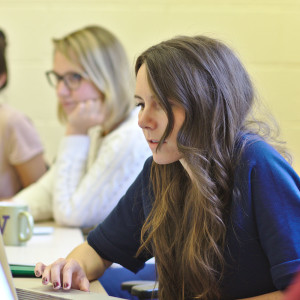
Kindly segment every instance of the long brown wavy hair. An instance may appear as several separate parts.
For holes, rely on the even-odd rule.
[[[151,172],[151,178],[154,194],[154,202],[153,207],[142,228],[140,253],[144,248],[151,248],[156,259],[156,265],[159,282],[159,300],[200,299],[220,299],[219,284],[225,264],[223,255],[225,243],[226,229],[233,190],[233,182],[234,170],[243,148],[238,151],[236,145],[242,143],[242,137],[245,132],[253,132],[247,119],[255,98],[255,93],[249,76],[236,54],[220,41],[204,36],[187,37],[181,36],[151,47],[137,58],[135,69],[136,75],[141,66],[145,63],[149,84],[168,117],[168,125],[156,151],[173,130],[174,118],[169,100],[178,102],[185,109],[185,120],[177,135],[177,145],[189,170],[190,177],[179,161],[168,165],[160,165],[153,162]],[[252,121],[260,128],[261,123]]]

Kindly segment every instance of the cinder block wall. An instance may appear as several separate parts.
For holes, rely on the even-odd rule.
[[[10,71],[10,86],[5,92],[0,94],[1,101],[5,101],[28,114],[34,122],[44,142],[49,160],[54,158],[59,140],[63,133],[63,128],[56,119],[56,99],[54,91],[48,86],[44,74],[52,66],[52,49],[51,38],[61,36],[80,27],[90,24],[100,24],[114,32],[124,44],[133,67],[135,57],[148,46],[178,34],[205,34],[224,40],[238,52],[251,75],[261,98],[277,119],[281,127],[282,136],[294,158],[294,167],[300,174],[300,33],[300,0],[142,0],[4,0],[0,0],[0,27],[6,31],[9,41],[8,56]]]

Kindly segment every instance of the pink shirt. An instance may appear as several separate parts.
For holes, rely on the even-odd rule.
[[[5,104],[1,104],[0,107],[0,199],[11,197],[17,193],[22,187],[22,185],[14,166],[25,162],[31,159],[35,156],[43,152],[43,147],[37,132],[30,120],[23,114],[17,111],[11,107]]]
[[[287,289],[285,292],[284,298],[281,300],[299,300],[300,298],[300,269],[298,273],[292,283]]]

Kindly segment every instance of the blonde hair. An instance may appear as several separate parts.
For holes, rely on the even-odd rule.
[[[104,125],[105,131],[110,131],[127,117],[134,106],[132,94],[132,78],[127,57],[124,48],[118,39],[109,31],[99,26],[89,26],[71,33],[60,39],[53,39],[54,47],[54,51],[59,51],[69,59],[79,64],[93,83],[104,95],[104,100],[107,112],[107,117]],[[61,122],[66,121],[66,116],[59,103],[58,112],[58,116]]]

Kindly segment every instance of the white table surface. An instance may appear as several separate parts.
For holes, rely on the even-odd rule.
[[[39,223],[35,224],[35,227],[45,227],[50,228],[52,232],[48,234],[33,235],[31,239],[24,246],[5,246],[6,253],[9,264],[35,266],[36,263],[40,261],[46,264],[52,263],[52,262],[61,257],[66,257],[69,252],[84,241],[84,238],[80,229],[76,228],[59,227],[53,222],[48,222],[46,223]],[[90,290],[96,293],[107,294],[98,280],[95,280],[90,283]],[[40,282],[41,278],[14,278],[14,281],[19,281]]]
[[[47,223],[43,224],[36,224],[35,227],[48,226],[53,227],[53,232],[49,234],[39,235],[33,235],[31,239],[25,245],[19,246],[5,246],[5,248],[9,264],[23,265],[27,265],[34,266],[38,262],[42,262],[46,264],[49,264],[53,262],[57,259],[62,257],[66,257],[69,252],[84,241],[84,239],[81,230],[78,228],[73,228],[59,227],[53,223]]]

